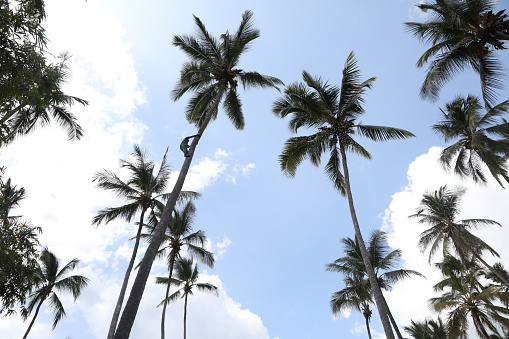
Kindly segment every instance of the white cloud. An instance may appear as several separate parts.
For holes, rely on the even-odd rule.
[[[507,192],[499,186],[494,179],[490,178],[486,187],[474,183],[470,180],[463,181],[456,177],[443,171],[437,161],[441,148],[433,147],[428,153],[418,157],[409,167],[408,174],[409,185],[400,192],[393,195],[391,204],[385,216],[384,229],[389,232],[388,239],[390,247],[402,249],[406,268],[416,270],[425,275],[427,279],[416,277],[396,285],[393,291],[386,294],[388,304],[401,327],[410,324],[410,319],[420,321],[427,317],[437,317],[428,307],[428,299],[435,296],[431,287],[441,279],[439,272],[428,264],[429,252],[421,253],[417,245],[419,234],[425,230],[426,226],[419,224],[417,219],[407,217],[414,213],[424,193],[438,189],[442,185],[446,184],[450,187],[462,186],[468,188],[460,207],[461,212],[460,219],[475,218],[486,218],[500,222],[505,228],[493,227],[474,232],[499,252],[502,261],[509,259],[509,249],[506,244],[509,234],[509,217],[502,207],[501,202],[507,201]],[[494,263],[496,259],[486,254],[487,263]],[[432,259],[432,263],[440,261],[440,254]]]
[[[218,258],[223,258],[226,252],[227,247],[229,247],[232,243],[232,241],[226,236],[224,236],[222,241],[217,243],[216,244],[217,251],[216,256]]]

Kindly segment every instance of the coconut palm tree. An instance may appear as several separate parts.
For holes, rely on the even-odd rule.
[[[112,319],[109,330],[108,338],[113,338],[118,319],[127,287],[128,281],[136,258],[139,245],[141,232],[144,224],[145,214],[149,209],[160,208],[164,206],[161,200],[167,199],[169,194],[165,193],[167,188],[170,174],[170,168],[166,161],[166,150],[158,170],[156,171],[154,162],[148,159],[148,155],[136,144],[130,158],[120,160],[120,166],[129,172],[130,176],[128,180],[124,181],[111,171],[104,169],[96,173],[93,180],[97,182],[98,187],[106,190],[113,191],[118,197],[127,201],[127,204],[116,207],[110,207],[99,211],[92,221],[93,225],[107,224],[113,220],[120,218],[129,222],[139,213],[138,229],[135,238],[135,242],[130,261],[126,271]],[[181,198],[192,197],[198,196],[198,194],[191,192],[182,192]]]
[[[415,339],[448,339],[446,330],[440,316],[437,321],[430,319],[426,319],[422,322],[415,322],[411,319],[411,325],[404,327],[405,331],[411,335]]]
[[[421,88],[421,97],[437,100],[441,88],[452,79],[455,74],[469,67],[479,74],[483,98],[487,106],[492,105],[496,98],[496,89],[504,88],[501,79],[505,74],[496,55],[496,50],[505,49],[504,40],[509,40],[509,22],[507,14],[503,10],[496,13],[493,12],[496,2],[491,0],[432,0],[416,6],[425,12],[431,12],[431,20],[423,23],[411,22],[405,23],[406,28],[410,33],[431,46],[418,60],[417,66],[422,68],[425,64],[430,63],[425,80]]]
[[[376,277],[369,261],[365,246],[355,212],[348,170],[346,152],[351,151],[370,159],[370,153],[354,140],[352,136],[356,133],[375,141],[384,141],[392,139],[404,139],[415,135],[405,130],[391,127],[364,125],[356,121],[364,112],[362,105],[364,101],[363,96],[375,80],[374,77],[362,82],[359,68],[352,52],[347,58],[343,72],[341,87],[332,86],[318,77],[314,77],[303,70],[304,83],[295,83],[286,87],[284,96],[275,102],[273,106],[273,113],[282,118],[290,115],[289,127],[296,133],[300,127],[312,128],[316,130],[315,134],[290,138],[285,144],[284,149],[279,158],[281,170],[286,174],[293,177],[300,163],[306,159],[310,159],[311,163],[316,166],[320,164],[322,154],[329,151],[330,156],[325,168],[326,173],[333,183],[334,187],[343,195],[347,195],[356,238],[359,242],[363,257],[375,295],[375,299],[387,337],[393,338],[383,301],[382,296],[377,287]],[[340,170],[343,165],[343,174]]]
[[[158,284],[169,285],[170,283],[177,286],[181,286],[181,288],[168,297],[167,297],[157,306],[165,305],[170,302],[176,301],[179,297],[184,299],[184,339],[186,339],[186,325],[188,296],[193,294],[193,287],[200,291],[211,293],[218,296],[217,287],[208,283],[197,283],[199,275],[198,271],[197,264],[193,266],[193,260],[190,258],[181,258],[175,262],[175,272],[176,278],[169,279],[165,277],[156,277],[156,283]]]
[[[72,260],[60,269],[60,264],[55,255],[46,248],[44,248],[40,256],[40,268],[37,273],[39,282],[37,289],[29,296],[28,307],[23,307],[21,313],[24,320],[26,320],[35,307],[35,313],[25,334],[23,339],[27,337],[36,319],[43,302],[49,300],[50,308],[54,313],[53,330],[58,323],[66,314],[63,306],[56,292],[67,292],[72,293],[75,302],[81,293],[83,288],[87,286],[89,279],[79,275],[65,276],[74,269],[79,262],[78,258]]]
[[[454,167],[454,173],[462,177],[470,177],[476,182],[486,183],[486,178],[482,169],[482,163],[486,166],[492,175],[503,188],[502,179],[509,183],[508,166],[506,162],[506,157],[509,153],[509,144],[504,136],[509,134],[509,125],[506,121],[496,119],[509,111],[509,99],[488,110],[485,114],[481,113],[482,107],[478,97],[469,95],[466,99],[460,96],[446,105],[445,111],[440,109],[443,115],[443,120],[431,127],[435,132],[442,136],[446,142],[460,139],[442,151],[440,161],[444,168],[448,170]],[[502,139],[495,138],[502,137]]]
[[[195,21],[198,28],[197,36],[174,36],[173,44],[183,50],[191,60],[183,65],[179,82],[172,95],[176,101],[189,91],[196,91],[195,96],[191,99],[186,111],[186,115],[190,122],[195,123],[199,128],[191,144],[172,192],[169,198],[158,225],[154,231],[153,239],[146,251],[117,330],[116,339],[129,337],[150,271],[151,267],[163,238],[178,196],[181,191],[197,145],[211,119],[216,116],[220,102],[223,101],[223,107],[227,115],[237,129],[244,128],[244,118],[241,103],[237,90],[238,80],[246,88],[259,87],[263,88],[276,86],[282,83],[279,79],[254,72],[247,72],[237,68],[240,56],[248,50],[253,40],[259,37],[259,32],[253,25],[251,11],[245,11],[237,31],[233,34],[227,33],[221,35],[219,40],[210,35],[199,18],[195,17]]]
[[[175,261],[182,258],[182,250],[186,250],[191,255],[212,268],[215,260],[212,253],[203,248],[206,241],[205,233],[201,230],[193,232],[192,227],[196,214],[196,209],[194,204],[190,200],[180,209],[175,209],[171,220],[168,226],[161,248],[158,253],[159,256],[167,258],[169,272],[168,281],[171,281],[174,267]],[[171,283],[167,285],[161,320],[161,338],[164,339],[165,335],[165,317],[170,288]],[[142,238],[151,239],[154,229],[158,223],[158,219],[154,212],[147,226],[150,231],[142,235]]]
[[[370,308],[370,304],[373,304],[372,296],[368,291],[366,287],[366,280],[346,276],[344,279],[344,283],[346,287],[339,291],[333,293],[330,303],[331,308],[334,315],[339,317],[342,311],[354,309],[362,313],[365,318],[366,326],[369,339],[372,339],[369,322],[372,315],[372,312]]]
[[[489,339],[488,329],[495,334],[500,336],[497,326],[502,326],[505,330],[509,329],[509,309],[495,304],[501,298],[500,289],[493,285],[485,286],[480,282],[480,278],[485,276],[485,272],[483,272],[475,261],[466,261],[447,255],[442,263],[436,265],[441,271],[445,279],[434,286],[435,292],[445,292],[439,297],[430,299],[429,304],[436,311],[440,312],[450,310],[447,321],[446,326],[448,337],[452,339],[460,338],[464,338],[468,330],[468,318],[470,315],[477,333],[482,339]]]
[[[459,207],[460,199],[466,191],[463,189],[449,189],[446,185],[433,192],[425,193],[416,213],[409,217],[419,218],[419,223],[429,224],[431,227],[420,234],[419,246],[422,252],[430,248],[429,261],[442,245],[443,257],[449,255],[451,246],[454,250],[463,261],[468,261],[472,255],[509,287],[509,282],[486,262],[482,257],[482,251],[487,250],[493,255],[499,257],[498,253],[481,239],[470,232],[470,229],[493,225],[501,226],[498,222],[488,219],[472,219],[456,220],[460,212]]]
[[[63,93],[61,89],[69,77],[69,71],[66,63],[71,56],[67,53],[61,53],[57,64],[38,65],[33,79],[28,88],[17,89],[18,93],[22,93],[21,97],[17,98],[15,105],[5,110],[0,110],[0,142],[8,143],[20,135],[24,135],[35,129],[38,125],[43,126],[53,120],[67,130],[69,140],[77,140],[82,137],[83,131],[74,114],[68,109],[77,103],[85,106],[89,104],[86,100]],[[2,105],[0,105],[0,108],[7,108]]]
[[[342,273],[345,277],[345,284],[346,288],[333,294],[333,299],[331,305],[334,313],[335,309],[341,310],[343,308],[354,306],[358,298],[364,311],[365,307],[362,302],[369,305],[373,300],[373,294],[365,264],[364,264],[360,247],[359,242],[350,238],[343,238],[341,241],[346,255],[336,260],[332,263],[326,265],[326,270],[332,272],[337,272]],[[401,280],[415,276],[423,276],[418,272],[406,269],[395,269],[400,263],[402,252],[400,249],[390,251],[386,241],[386,233],[380,230],[374,230],[371,234],[368,244],[367,250],[370,262],[375,272],[376,280],[380,289],[387,290],[391,290],[393,285]],[[389,317],[396,332],[399,338],[402,338],[401,334],[389,309],[387,308]],[[351,299],[350,304],[344,301]],[[359,310],[359,307],[353,307]]]

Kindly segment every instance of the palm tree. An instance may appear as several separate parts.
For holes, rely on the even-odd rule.
[[[345,281],[346,288],[338,292],[334,293],[331,303],[333,310],[338,309],[354,306],[357,301],[358,299],[366,304],[372,303],[373,292],[369,280],[367,270],[362,258],[362,254],[358,240],[349,238],[342,238],[341,242],[344,248],[345,256],[338,259],[326,266],[327,271],[342,273],[345,277]],[[368,244],[367,253],[368,251],[369,261],[374,270],[377,283],[380,289],[387,290],[391,290],[393,284],[410,277],[415,276],[422,276],[419,272],[405,269],[393,269],[399,265],[399,262],[403,252],[399,249],[391,251],[386,242],[386,233],[380,230],[374,230],[371,234]],[[388,315],[399,338],[402,338],[401,334],[388,307],[387,306]],[[349,299],[355,303],[345,303]],[[386,305],[385,298],[381,295]],[[365,305],[360,304],[365,310]],[[358,306],[353,308],[360,310]],[[368,317],[365,322],[368,323]]]
[[[196,91],[195,96],[190,100],[186,114],[189,120],[199,126],[197,136],[193,139],[175,185],[165,207],[161,218],[154,232],[152,241],[147,249],[141,264],[129,298],[119,324],[115,338],[128,338],[139,306],[152,264],[157,254],[179,194],[182,189],[186,176],[192,161],[195,149],[205,129],[213,116],[216,116],[220,102],[224,99],[223,107],[236,128],[242,129],[244,125],[244,119],[241,104],[237,91],[237,83],[239,79],[244,88],[259,87],[263,88],[276,86],[282,83],[279,79],[254,72],[246,72],[237,68],[240,56],[248,50],[253,40],[259,37],[259,31],[253,27],[251,11],[245,11],[238,29],[234,34],[224,33],[220,38],[220,42],[209,33],[199,18],[195,17],[195,21],[198,27],[197,36],[175,36],[173,41],[174,45],[180,48],[190,57],[191,61],[184,64],[181,73],[179,83],[172,96],[176,100],[189,91]]]
[[[105,169],[96,173],[93,180],[98,182],[97,187],[115,192],[118,197],[126,200],[127,204],[116,207],[111,207],[99,211],[97,215],[92,219],[92,224],[97,226],[104,222],[106,224],[117,218],[121,218],[129,222],[138,213],[140,213],[137,232],[131,258],[127,269],[125,275],[111,322],[108,334],[109,339],[113,338],[126,290],[128,282],[136,257],[139,245],[141,232],[144,224],[145,214],[148,209],[153,209],[156,207],[162,208],[163,204],[160,200],[168,197],[166,192],[170,174],[170,168],[166,161],[166,152],[164,155],[159,168],[155,173],[155,163],[148,159],[148,155],[136,144],[130,158],[120,160],[120,167],[127,169],[130,174],[129,180],[125,181],[121,179],[114,173]],[[193,192],[186,192],[186,196],[193,196]]]
[[[175,269],[177,278],[173,279],[169,279],[165,277],[156,277],[156,284],[170,285],[170,283],[177,286],[181,286],[181,288],[168,297],[167,297],[157,306],[165,305],[169,302],[175,301],[179,298],[184,298],[184,339],[186,339],[186,328],[187,306],[188,296],[193,294],[193,288],[199,289],[199,291],[212,293],[218,296],[217,287],[208,283],[197,283],[199,275],[197,265],[193,265],[193,259],[182,259],[182,258],[176,261]]]
[[[405,331],[411,335],[415,339],[448,339],[446,330],[440,316],[437,321],[430,319],[426,319],[422,322],[415,322],[411,319],[411,325],[404,327]]]
[[[363,96],[367,89],[371,88],[374,78],[361,82],[359,69],[352,51],[345,62],[341,87],[331,86],[320,78],[313,77],[303,70],[303,78],[305,83],[297,83],[289,85],[285,90],[285,95],[273,104],[273,112],[282,118],[291,115],[289,127],[296,133],[300,127],[315,128],[317,133],[307,136],[292,137],[285,144],[284,149],[279,158],[280,166],[283,172],[293,177],[299,164],[305,159],[309,158],[312,164],[316,166],[320,164],[322,154],[329,150],[331,155],[324,170],[333,183],[335,188],[343,195],[347,195],[356,237],[358,239],[371,284],[375,293],[375,299],[386,334],[389,339],[393,337],[381,294],[378,290],[375,274],[370,264],[355,212],[350,185],[346,154],[349,150],[370,159],[371,154],[351,137],[356,133],[375,141],[384,141],[392,139],[404,139],[415,135],[405,130],[389,127],[365,125],[361,124],[356,120],[365,112],[362,106],[364,100]],[[344,167],[341,174],[341,163]]]
[[[463,189],[449,189],[446,185],[433,192],[425,193],[417,210],[416,214],[409,216],[419,218],[419,223],[429,224],[431,227],[420,234],[419,247],[423,253],[430,246],[430,250],[429,261],[442,245],[444,257],[448,255],[452,246],[455,251],[463,261],[467,261],[469,256],[473,256],[509,287],[509,282],[481,258],[482,250],[487,250],[493,255],[499,257],[498,253],[482,240],[470,232],[470,228],[478,228],[483,226],[496,225],[501,226],[498,222],[488,219],[472,219],[456,220],[459,213],[459,205],[461,197],[466,191]]]
[[[61,88],[67,80],[69,76],[68,66],[65,64],[71,56],[67,53],[63,53],[59,55],[59,63],[55,64],[41,65],[37,66],[37,74],[28,88],[18,89],[23,94],[17,101],[16,106],[0,112],[0,142],[9,143],[18,136],[27,134],[39,125],[43,126],[48,123],[53,119],[64,128],[67,130],[69,140],[76,140],[81,138],[83,131],[74,114],[67,109],[75,104],[88,105],[86,100],[63,93]]]
[[[201,230],[193,232],[192,227],[196,214],[196,209],[193,202],[189,201],[180,209],[175,209],[171,220],[169,224],[162,244],[162,248],[159,250],[158,255],[167,257],[169,272],[168,281],[172,280],[173,269],[176,260],[180,260],[182,255],[181,250],[186,249],[192,256],[197,258],[208,266],[212,268],[215,260],[212,253],[203,248],[206,241],[205,233]],[[170,284],[167,285],[161,320],[161,339],[165,338],[165,317],[167,305],[167,301],[169,297]],[[152,237],[152,233],[157,224],[158,220],[155,214],[148,225],[149,233],[142,234],[142,238],[146,238],[150,240]]]
[[[343,310],[354,309],[362,313],[365,318],[366,326],[369,339],[372,339],[369,323],[372,313],[370,306],[373,302],[371,294],[367,291],[365,280],[347,276],[344,279],[345,288],[332,294],[332,298],[330,303],[332,311],[335,316],[339,316]]]
[[[448,337],[452,339],[460,338],[464,338],[468,329],[468,316],[470,315],[476,330],[480,337],[484,339],[491,338],[487,332],[487,328],[499,336],[500,336],[496,325],[500,325],[509,330],[509,318],[503,317],[509,315],[509,309],[496,305],[494,302],[500,299],[500,289],[494,285],[484,286],[480,283],[480,278],[485,275],[475,261],[466,261],[447,255],[442,263],[436,265],[442,272],[445,279],[434,286],[435,291],[440,292],[444,292],[442,296],[430,299],[429,304],[436,311],[441,312],[450,309],[446,325]]]
[[[478,97],[469,95],[466,99],[460,96],[446,106],[445,111],[440,108],[444,119],[431,128],[444,138],[445,142],[460,139],[442,151],[440,161],[444,168],[449,170],[453,167],[455,173],[462,177],[472,177],[475,182],[486,183],[486,178],[483,173],[481,164],[485,164],[490,172],[499,184],[503,187],[500,177],[509,183],[508,167],[505,158],[509,153],[509,143],[503,139],[495,139],[493,137],[509,135],[509,123],[496,119],[509,111],[509,99],[490,109],[485,114],[481,113],[482,108]]]
[[[54,312],[53,330],[65,314],[63,305],[55,291],[72,293],[75,302],[79,296],[83,288],[87,286],[89,279],[79,275],[65,276],[74,269],[79,262],[78,258],[72,260],[59,270],[59,262],[55,255],[46,248],[44,248],[40,257],[41,266],[37,273],[39,282],[37,289],[29,296],[28,308],[22,308],[21,315],[25,321],[36,306],[35,314],[23,338],[27,338],[38,314],[41,306],[45,299],[49,301],[51,310]]]
[[[410,33],[431,46],[420,58],[417,63],[417,67],[422,67],[429,62],[430,64],[425,80],[421,88],[421,97],[436,100],[443,85],[451,80],[454,75],[468,67],[472,68],[480,77],[482,95],[487,107],[495,102],[496,94],[495,90],[504,88],[500,79],[504,76],[504,71],[495,55],[495,50],[504,49],[504,40],[509,40],[509,22],[508,17],[503,10],[496,13],[492,12],[496,2],[491,0],[433,0],[416,6],[425,12],[431,11],[432,19],[424,23],[410,22],[405,23],[407,29]]]

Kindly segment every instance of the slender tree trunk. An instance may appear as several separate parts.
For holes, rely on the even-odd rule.
[[[387,305],[388,316],[396,333],[396,334],[398,337],[398,339],[403,339],[403,338],[400,332],[396,322],[389,308],[385,298],[382,292],[382,296],[386,305]]]
[[[172,249],[171,259],[170,260],[169,277],[167,286],[165,296],[162,313],[161,324],[161,339],[165,339],[165,328],[164,324],[165,322],[165,317],[167,305],[167,300],[168,300],[171,282],[172,273],[174,265],[175,257],[175,252],[174,254]]]
[[[186,294],[185,297],[184,314],[184,339],[186,339],[186,326],[187,312],[187,308],[188,294]]]
[[[183,186],[188,171],[190,167],[196,146],[211,118],[213,112],[217,109],[226,87],[226,80],[220,80],[219,87],[216,99],[207,113],[205,118],[197,134],[200,137],[195,137],[192,142],[189,150],[188,157],[186,157],[181,169],[179,176],[165,207],[161,218],[154,231],[154,233],[140,266],[129,297],[123,312],[115,334],[114,339],[125,339],[129,337],[145,287],[154,260],[165,233],[166,228],[171,219],[171,215]]]
[[[144,215],[147,208],[143,208],[141,213],[139,225],[136,237],[135,243],[130,261],[128,267],[126,271],[117,302],[111,322],[107,338],[112,339],[115,333],[116,328],[118,321],[123,302],[129,279],[136,258],[143,226]]]
[[[509,281],[506,279],[498,272],[491,266],[485,261],[479,255],[472,251],[473,254],[475,258],[476,258],[487,268],[501,280],[503,284],[509,287]]]
[[[371,332],[370,333],[369,319],[366,317],[365,316],[366,325],[369,339],[372,339]]]
[[[39,312],[40,308],[42,304],[46,298],[42,298],[38,305],[36,309],[36,311],[32,320],[26,332],[23,337],[23,339],[26,339],[32,327]]]
[[[340,151],[342,158],[345,181],[346,189],[349,205],[351,216],[352,219],[356,237],[360,248],[363,261],[364,262],[376,303],[376,304],[387,339],[395,339],[388,316],[387,306],[382,295],[372,266],[367,251],[361,232],[359,224],[357,219],[350,185],[348,168],[346,154],[343,144],[340,144]]]

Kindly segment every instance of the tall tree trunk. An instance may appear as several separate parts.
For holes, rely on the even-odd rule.
[[[506,279],[498,272],[491,266],[485,261],[483,260],[481,256],[480,256],[476,253],[472,251],[473,254],[476,259],[477,259],[487,268],[502,281],[502,283],[508,287],[509,287],[509,281]]]
[[[40,308],[42,304],[46,298],[44,298],[46,297],[42,298],[38,305],[36,309],[36,311],[32,320],[26,332],[23,337],[23,339],[26,339],[32,327],[39,312]]]
[[[161,339],[165,339],[165,327],[164,325],[165,321],[165,317],[167,305],[167,300],[168,300],[171,282],[172,273],[174,265],[175,257],[175,252],[174,254],[172,249],[171,259],[170,260],[169,276],[165,296],[162,313],[161,322]]]
[[[186,326],[187,312],[187,308],[188,294],[186,293],[185,297],[184,314],[184,339],[186,339]]]
[[[156,227],[151,241],[148,247],[141,263],[128,300],[125,307],[115,334],[114,339],[125,339],[129,337],[145,287],[154,260],[165,233],[167,226],[171,219],[171,215],[183,186],[188,171],[190,167],[196,146],[211,118],[213,112],[217,109],[226,87],[226,80],[220,80],[219,87],[216,99],[207,113],[205,118],[197,134],[198,136],[193,139],[189,152],[182,166],[179,176],[165,207],[161,219]]]
[[[371,316],[372,312],[369,308],[369,304],[365,303],[364,305],[363,303],[363,314],[365,317],[366,326],[368,334],[369,339],[372,339],[371,333],[370,331],[369,320]]]
[[[147,208],[143,208],[141,213],[139,225],[136,237],[135,243],[130,261],[128,267],[126,271],[117,302],[111,322],[107,338],[112,339],[115,333],[115,331],[122,306],[130,275],[136,258],[143,226],[144,215]]]
[[[380,317],[387,339],[395,339],[388,316],[387,306],[382,295],[372,266],[367,251],[356,215],[350,184],[348,167],[347,163],[346,152],[342,143],[340,145],[340,151],[342,159],[346,189],[349,205],[352,220],[355,231],[355,233],[360,249],[363,261],[365,265],[366,269],[374,296]]]
[[[396,322],[389,308],[385,298],[382,292],[382,296],[387,307],[388,315],[389,318],[395,331],[397,336],[398,336],[398,339],[403,339]]]

